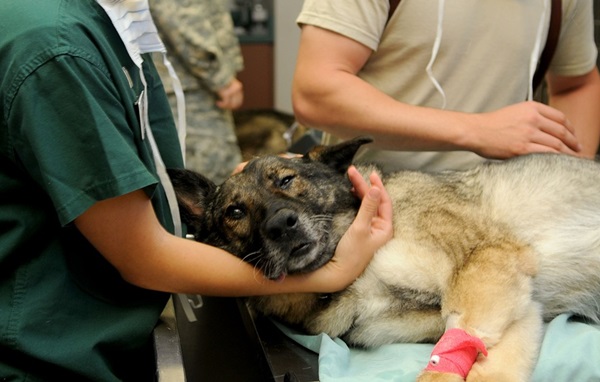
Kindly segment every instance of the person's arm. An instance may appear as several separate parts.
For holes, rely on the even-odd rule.
[[[166,231],[157,220],[150,201],[144,191],[140,190],[118,197],[98,202],[75,220],[75,225],[96,248],[120,273],[125,280],[140,287],[174,293],[183,293],[225,296],[243,296],[292,292],[332,292],[344,288],[356,279],[364,269],[378,248],[392,237],[391,202],[379,178],[374,175],[370,177],[374,187],[369,188],[355,169],[350,168],[349,176],[359,196],[364,196],[357,218],[339,243],[334,258],[322,268],[310,274],[289,276],[282,282],[266,280],[260,272],[238,258],[218,248],[174,236]]]
[[[566,77],[549,74],[546,76],[550,101],[550,105],[564,112],[572,123],[575,129],[575,133],[583,147],[581,154],[586,157],[593,158],[597,152],[600,141],[600,77],[597,66],[594,69],[585,75],[574,77]]]
[[[348,138],[360,135],[371,135],[375,140],[374,145],[379,148],[397,150],[469,150],[489,158],[504,158],[536,151],[551,151],[575,154],[579,149],[579,144],[572,132],[572,128],[563,113],[543,104],[532,102],[525,102],[507,107],[491,113],[470,114],[409,105],[395,100],[359,78],[357,74],[372,53],[370,49],[356,41],[336,33],[315,26],[303,25],[301,33],[301,38],[293,84],[293,105],[296,118],[305,125],[324,130],[342,138]]]

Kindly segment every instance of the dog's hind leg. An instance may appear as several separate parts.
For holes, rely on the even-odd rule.
[[[446,346],[451,350],[441,353],[444,363],[453,367],[439,367],[440,356],[432,353],[432,361],[436,366],[427,368],[418,381],[425,381],[434,374],[448,375],[448,381],[455,380],[457,372],[469,381],[524,381],[528,379],[537,358],[542,323],[540,309],[531,299],[532,279],[536,269],[535,256],[529,248],[508,240],[477,248],[455,273],[444,294],[442,305],[442,314],[446,321],[447,334],[452,328],[454,337],[450,342],[446,341]],[[482,354],[486,352],[486,347],[489,351],[487,357]],[[439,344],[446,340],[444,335]]]

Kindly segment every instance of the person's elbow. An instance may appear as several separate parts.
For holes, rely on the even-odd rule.
[[[149,282],[148,277],[138,270],[136,270],[131,267],[121,267],[117,269],[122,279],[128,283],[134,286],[145,289],[152,289],[152,290],[156,289],[156,286]]]
[[[314,112],[313,111],[314,107],[310,98],[306,96],[308,95],[296,86],[294,86],[292,92],[292,106],[294,115],[296,119],[300,124],[308,126],[313,126],[313,118],[311,118]]]
[[[310,80],[304,81],[301,79],[295,79],[292,89],[292,105],[295,118],[301,124],[306,126],[315,127],[326,125],[328,122],[326,116],[327,105],[326,104],[328,98],[324,89],[316,84],[311,84]]]
[[[560,96],[574,92],[589,89],[593,89],[597,94],[600,88],[600,73],[597,67],[595,67],[589,72],[579,76],[562,76],[549,73],[546,78],[548,83],[548,89],[550,97]]]

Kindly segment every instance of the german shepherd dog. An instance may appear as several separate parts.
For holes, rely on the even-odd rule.
[[[383,175],[384,185],[393,201],[394,237],[377,252],[366,270],[350,287],[338,293],[281,295],[251,298],[248,304],[258,311],[315,334],[324,332],[355,346],[369,347],[398,342],[437,342],[446,330],[458,328],[482,341],[487,351],[481,349],[467,377],[467,381],[527,381],[537,361],[544,321],[569,311],[597,324],[600,320],[600,165],[594,161],[557,154],[534,154],[500,162],[486,163],[470,170],[433,173],[406,171]],[[367,138],[358,138],[332,146],[318,146],[302,157],[292,158],[269,156],[254,159],[239,173],[217,186],[200,175],[185,170],[169,171],[177,192],[183,219],[197,240],[225,249],[257,267],[270,279],[279,279],[288,274],[308,272],[320,267],[332,258],[338,242],[355,217],[359,204],[345,173],[359,147],[371,141]],[[421,372],[419,381],[463,381],[459,373],[432,371]],[[359,167],[359,171],[367,178],[373,166]]]

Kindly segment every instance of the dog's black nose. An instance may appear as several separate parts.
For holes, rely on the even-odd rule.
[[[296,229],[298,220],[298,216],[295,211],[288,209],[280,209],[267,219],[265,226],[266,232],[270,240],[275,240],[283,238],[290,236],[290,233]]]

